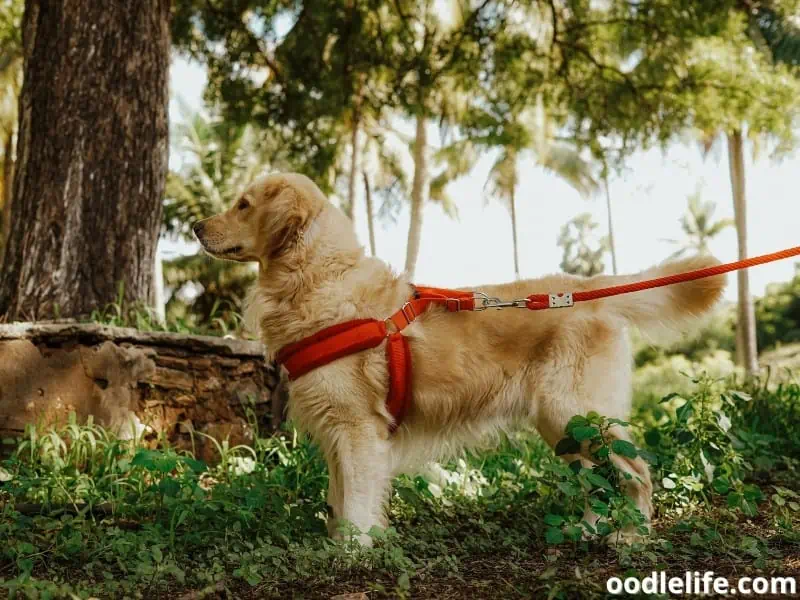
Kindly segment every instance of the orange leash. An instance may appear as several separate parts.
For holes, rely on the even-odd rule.
[[[795,256],[800,256],[800,246],[772,253],[687,272],[626,284],[567,294],[534,294],[526,298],[527,308],[534,310],[571,306],[576,302],[587,301],[660,287],[709,277],[776,261]]]

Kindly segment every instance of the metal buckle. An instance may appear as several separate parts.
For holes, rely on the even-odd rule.
[[[508,301],[501,300],[500,298],[495,297],[491,297],[482,292],[474,292],[473,294],[475,301],[475,311],[483,311],[492,308],[498,309],[507,308],[527,308],[528,303],[527,299],[519,299]],[[482,302],[479,306],[478,302]]]
[[[446,309],[451,312],[459,312],[461,309],[461,299],[453,298],[446,298],[445,303]],[[451,303],[454,303],[455,309],[451,309]]]
[[[409,325],[418,317],[410,301],[405,303],[401,309],[401,312],[406,319]],[[409,318],[409,312],[412,315]]]
[[[569,292],[563,293],[552,294],[552,293],[548,295],[549,301],[549,308],[557,308],[570,307],[574,306],[573,294]]]

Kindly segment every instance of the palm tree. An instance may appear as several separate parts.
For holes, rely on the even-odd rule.
[[[597,239],[595,231],[600,227],[592,218],[591,213],[583,213],[573,218],[563,226],[556,243],[564,250],[560,268],[567,273],[589,277],[602,273],[606,269],[602,258],[609,246],[607,236]]]
[[[441,150],[437,157],[447,162],[448,166],[434,182],[438,188],[444,188],[447,184],[470,171],[479,157],[478,148],[490,149],[499,147],[500,155],[493,165],[486,183],[487,199],[494,198],[503,202],[509,210],[511,222],[515,276],[520,277],[517,225],[517,188],[519,181],[519,167],[521,162],[529,162],[561,178],[583,196],[588,197],[598,189],[598,183],[594,175],[594,168],[572,144],[555,139],[552,127],[546,118],[542,102],[540,97],[533,110],[524,110],[515,117],[509,118],[502,123],[500,134],[461,140]]]
[[[281,162],[273,140],[252,126],[230,126],[213,111],[210,115],[203,111],[193,114],[183,106],[184,120],[174,127],[173,152],[182,157],[182,165],[177,171],[169,173],[164,206],[163,231],[167,236],[192,241],[191,223],[224,211],[247,184],[268,166]],[[164,281],[170,289],[167,309],[171,316],[189,320],[195,325],[208,326],[219,320],[229,323],[240,306],[246,289],[255,276],[252,265],[223,261],[213,261],[201,252],[195,255],[178,257],[164,263]]]
[[[709,253],[709,242],[727,228],[735,225],[734,220],[725,218],[714,221],[714,213],[717,205],[711,201],[703,201],[699,190],[688,197],[688,205],[687,212],[680,218],[680,225],[684,235],[684,240],[676,240],[672,239],[664,240],[670,243],[682,246],[669,257],[678,258],[688,252],[697,253]]]
[[[774,2],[743,2],[742,7],[751,23],[746,33],[761,52],[774,65],[783,64],[793,66],[800,65],[800,24],[794,15],[781,13]],[[747,258],[747,222],[746,181],[744,155],[744,124],[739,124],[724,131],[728,152],[729,171],[734,207],[734,216],[737,233],[738,255],[739,260]],[[737,337],[736,344],[737,362],[743,366],[748,374],[756,373],[758,366],[755,309],[749,286],[749,272],[745,269],[737,271],[738,297]],[[719,131],[704,131],[703,142],[706,154]],[[758,132],[750,131],[750,138],[756,142]],[[755,64],[748,58],[746,65]]]

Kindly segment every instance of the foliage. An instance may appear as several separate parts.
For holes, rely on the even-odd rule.
[[[669,258],[678,258],[689,252],[693,254],[704,254],[709,252],[709,242],[727,228],[734,226],[734,220],[725,218],[714,221],[714,213],[717,205],[711,201],[703,201],[699,190],[689,196],[687,212],[680,218],[680,225],[685,237],[684,241],[676,240],[666,240],[671,243],[682,246]]]
[[[252,126],[237,126],[226,123],[216,111],[192,114],[184,109],[184,120],[174,128],[173,145],[182,158],[182,167],[168,175],[162,231],[167,235],[188,241],[194,240],[191,227],[196,221],[224,212],[254,177],[283,162],[272,137]],[[236,319],[248,287],[255,280],[255,270],[252,265],[210,259],[201,250],[197,255],[180,257],[163,262],[165,287],[170,291],[166,309],[168,320],[181,320],[191,327],[226,329],[237,327]]]
[[[562,248],[563,255],[560,267],[564,272],[588,277],[602,273],[605,269],[603,257],[609,248],[608,237],[597,238],[596,231],[600,225],[593,221],[590,213],[584,213],[575,217],[563,226],[557,241],[558,246]]]
[[[609,570],[649,573],[656,564],[679,572],[724,550],[726,559],[715,570],[732,575],[743,568],[781,572],[783,558],[797,538],[800,510],[795,469],[800,440],[795,425],[800,414],[800,387],[796,384],[742,388],[700,376],[683,393],[666,395],[660,403],[638,407],[629,425],[593,414],[571,420],[559,449],[592,439],[597,466],[593,469],[563,463],[535,436],[516,434],[495,451],[471,453],[426,478],[400,477],[393,484],[390,530],[372,532],[376,547],[367,550],[325,538],[325,467],[318,449],[289,428],[271,438],[256,437],[252,449],[218,442],[218,464],[205,464],[163,443],[145,446],[140,438],[121,439],[90,423],[80,426],[73,420],[55,431],[30,427],[9,458],[0,463],[0,533],[7,542],[0,551],[0,588],[27,598],[180,596],[179,590],[222,591],[237,597],[285,597],[302,588],[305,596],[330,597],[333,593],[367,590],[382,596],[485,595],[486,586],[498,586],[507,597],[602,597]],[[623,476],[606,460],[614,452],[629,456],[639,454],[651,463],[655,484],[656,529],[648,545],[620,548],[610,555],[580,521],[586,493],[593,508],[609,517],[598,526],[598,533],[640,521],[640,517],[620,491]],[[611,441],[606,433],[611,425],[633,429],[636,445]],[[559,546],[559,554],[546,553],[547,546]]]
[[[764,296],[756,301],[757,336],[759,348],[764,350],[789,343],[800,342],[800,264],[796,264],[795,269],[796,273],[791,281],[784,283],[775,283],[768,286]]]

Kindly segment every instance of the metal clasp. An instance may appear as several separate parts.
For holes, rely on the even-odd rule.
[[[491,297],[482,292],[474,292],[473,294],[475,302],[475,311],[483,311],[492,308],[498,309],[507,308],[527,308],[527,299],[521,299],[506,301],[496,297]]]
[[[409,301],[404,304],[401,309],[401,313],[406,320],[409,325],[416,320],[417,316],[416,312],[412,303]]]

